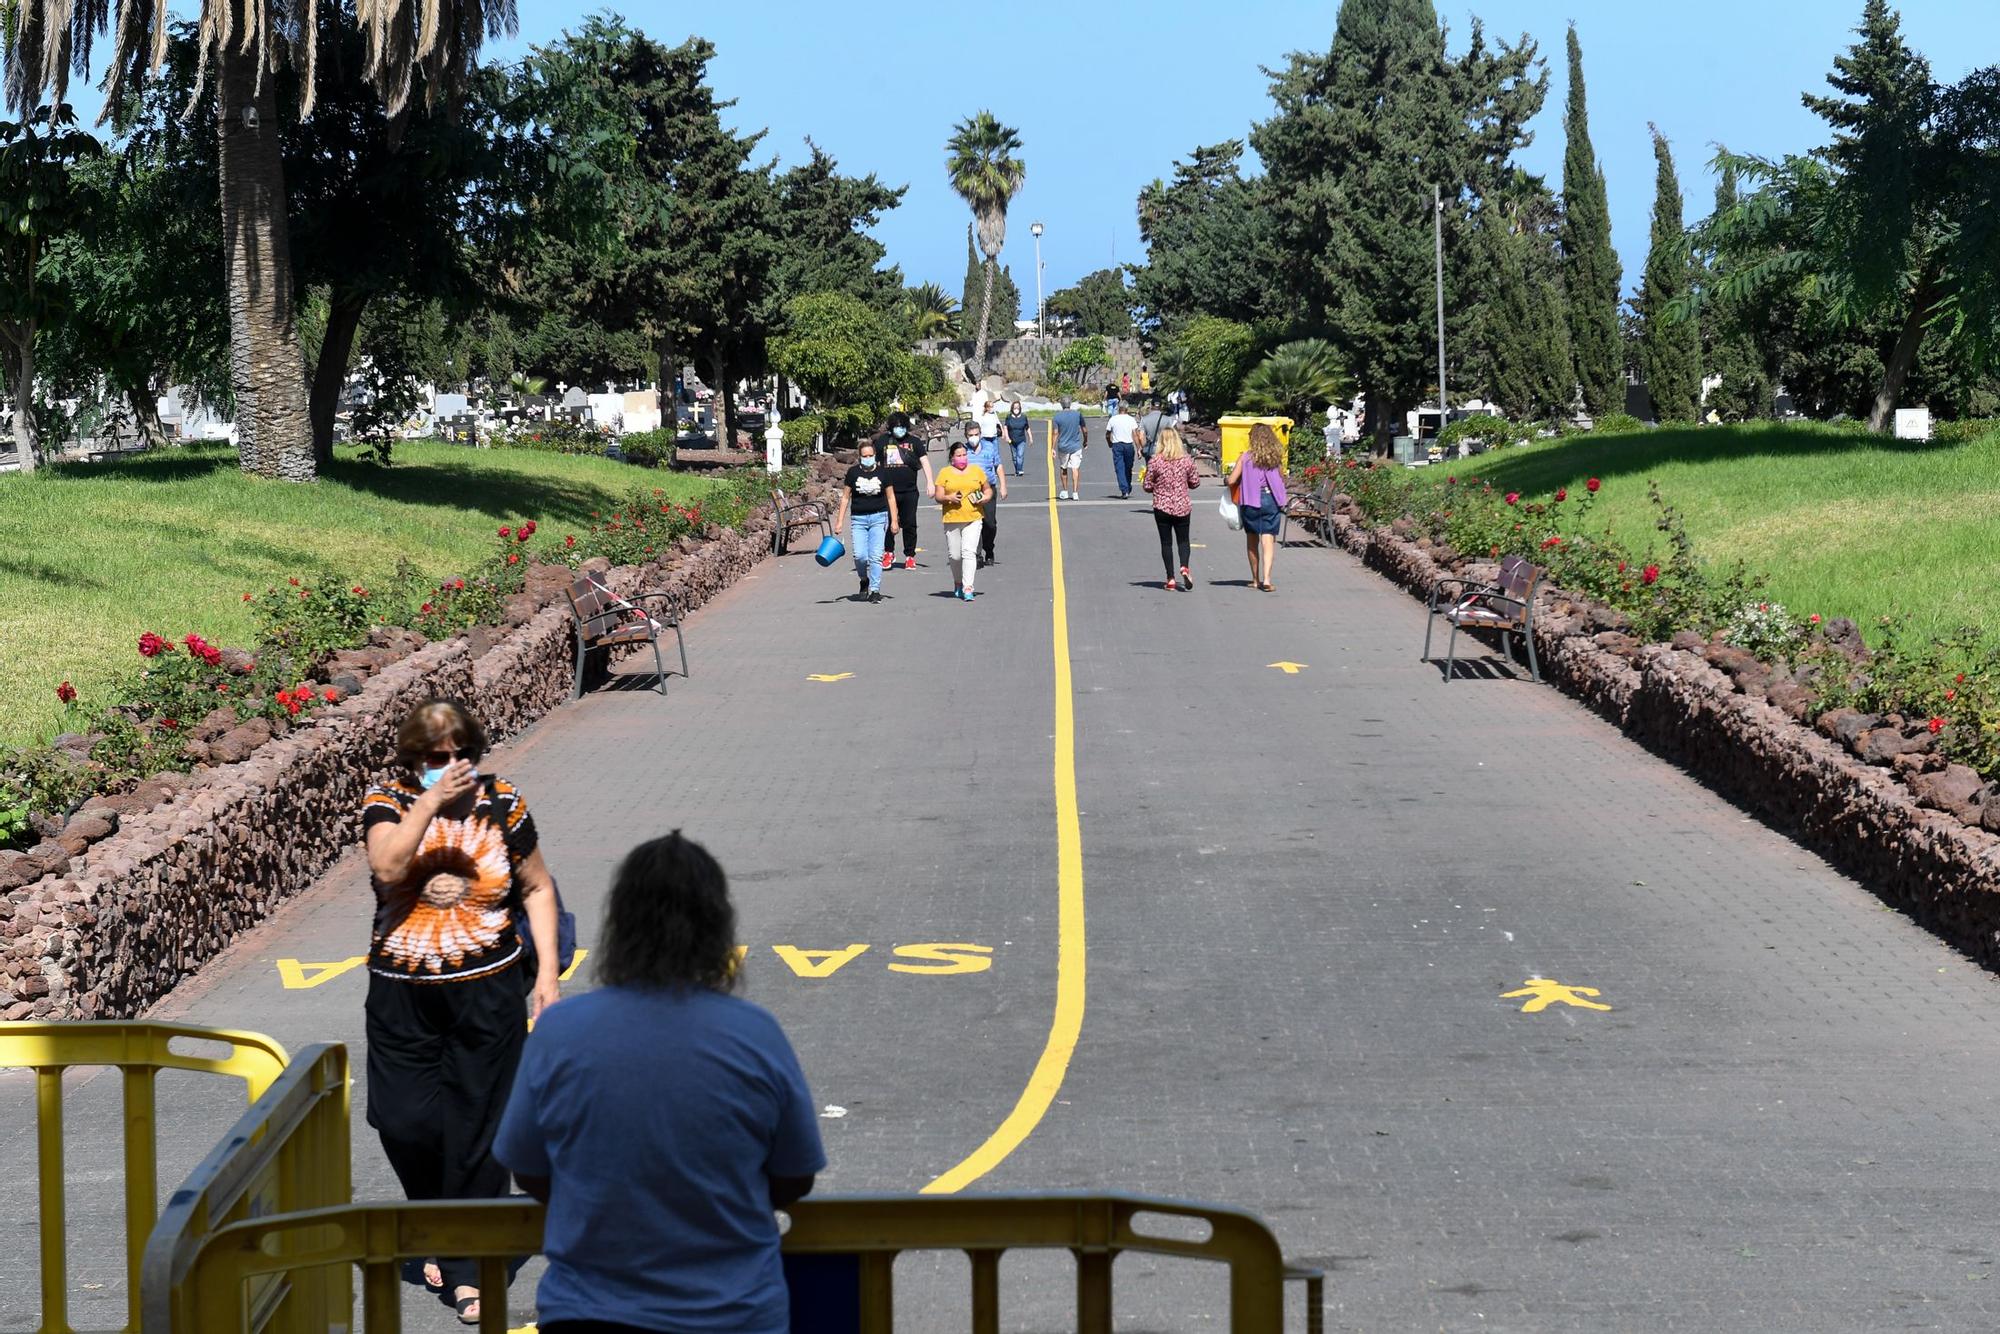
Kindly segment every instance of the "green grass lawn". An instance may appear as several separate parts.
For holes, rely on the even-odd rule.
[[[72,465],[0,478],[0,674],[0,743],[43,739],[61,727],[55,685],[67,678],[91,701],[102,700],[105,685],[134,666],[136,638],[147,629],[176,640],[191,630],[220,645],[251,645],[256,628],[241,597],[293,576],[332,574],[364,583],[386,579],[402,556],[435,578],[459,572],[493,548],[497,526],[534,518],[539,527],[534,546],[554,546],[636,492],[660,487],[682,504],[715,485],[707,480],[597,458],[399,442],[389,469],[344,457],[310,487],[244,477],[229,446],[189,446],[96,465]]]
[[[1963,445],[1900,442],[1828,426],[1763,423],[1545,441],[1429,469],[1439,482],[1449,473],[1542,498],[1561,485],[1579,497],[1584,479],[1603,479],[1592,528],[1608,525],[1628,544],[1660,546],[1646,484],[1656,479],[1666,500],[1679,509],[1703,557],[1723,563],[1740,555],[1752,569],[1769,573],[1768,593],[1797,613],[1852,617],[1872,637],[1879,617],[1908,615],[1914,631],[1933,634],[1969,624],[2000,631],[2000,430]]]

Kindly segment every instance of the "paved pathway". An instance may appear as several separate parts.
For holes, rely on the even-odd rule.
[[[914,1190],[938,1180],[995,1189],[1098,1187],[1217,1199],[1260,1211],[1292,1254],[1329,1268],[1329,1329],[1805,1331],[1992,1327],[2000,1315],[1990,1222],[2000,1211],[1989,1164],[2000,1156],[1997,983],[1855,885],[1549,689],[1505,679],[1445,683],[1416,662],[1422,609],[1339,552],[1286,549],[1272,597],[1245,587],[1240,545],[1198,491],[1196,592],[1163,593],[1145,506],[1107,501],[1109,462],[1099,447],[1086,460],[1091,500],[1050,511],[1046,473],[1019,479],[976,604],[951,601],[934,517],[925,515],[923,569],[890,574],[883,605],[853,604],[851,576],[796,555],[764,566],[691,623],[693,678],[657,695],[610,689],[565,709],[491,760],[526,790],[589,945],[613,860],[638,839],[678,826],[706,842],[731,869],[753,997],[783,1018],[829,1117],[827,1191]],[[162,1006],[161,1013],[359,1045],[361,970],[288,990],[278,961],[341,962],[364,947],[369,893],[353,858]],[[1205,1270],[1133,1257],[1119,1263],[1121,1329],[1207,1327],[1221,1290]],[[1029,1329],[1065,1327],[1064,1260],[1009,1266],[1004,1295]],[[904,1329],[953,1328],[963,1261],[908,1265]],[[17,1124],[0,1142],[13,1182],[0,1204],[25,1257],[32,1133]],[[164,1167],[170,1179],[209,1146],[229,1107],[195,1092]],[[92,1260],[78,1323],[115,1324],[116,1264]],[[1064,860],[1063,681],[1073,710],[1076,857]],[[357,1089],[357,1186],[393,1189]],[[32,1275],[23,1262],[0,1283],[0,1326],[26,1324]],[[1595,990],[1594,1006],[1505,996],[1537,977]],[[80,1123],[116,1124],[101,1081],[76,1095]],[[104,1197],[112,1178],[77,1155],[74,1187]],[[1063,1079],[1045,1109],[1022,1095],[1036,1071]],[[1021,1102],[1019,1147],[983,1146]],[[1088,996],[1072,1053],[1063,1042],[1085,972]],[[411,1329],[454,1327],[413,1300]]]

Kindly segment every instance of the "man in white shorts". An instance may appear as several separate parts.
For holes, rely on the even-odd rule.
[[[1084,418],[1073,397],[1065,397],[1062,409],[1052,416],[1059,481],[1058,499],[1080,499],[1080,480],[1081,458],[1085,443]]]

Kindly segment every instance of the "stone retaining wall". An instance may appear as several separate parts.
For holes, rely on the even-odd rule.
[[[497,740],[518,733],[570,697],[574,671],[572,617],[561,594],[570,572],[545,566],[508,608],[509,626],[477,629],[450,642],[423,646],[385,664],[365,650],[343,656],[336,669],[366,679],[343,701],[316,710],[310,723],[256,746],[245,758],[189,774],[162,774],[123,796],[93,799],[71,821],[76,831],[4,866],[14,883],[0,902],[0,1018],[103,1019],[133,1017],[215,956],[229,941],[314,881],[358,836],[360,798],[393,764],[394,732],[411,707],[434,695],[466,699]],[[615,592],[672,591],[691,612],[737,580],[772,549],[772,518],[766,505],[735,532],[711,528],[702,542],[687,537],[660,562],[643,567],[596,568]],[[824,504],[832,498],[823,480],[808,489]]]
[[[1834,739],[1810,728],[1812,698],[1801,690],[1690,636],[1669,644],[1642,644],[1622,632],[1617,613],[1555,589],[1538,596],[1536,645],[1544,676],[1653,751],[1679,765],[1741,806],[1791,833],[1956,947],[1990,967],[2000,967],[2000,838],[1939,808],[1938,782],[1915,767],[1887,768],[1866,762]],[[1336,515],[1333,527],[1339,545],[1419,598],[1427,598],[1435,580],[1450,573],[1421,545],[1389,528],[1369,529],[1346,515]],[[1465,573],[1490,578],[1496,567],[1474,564]]]

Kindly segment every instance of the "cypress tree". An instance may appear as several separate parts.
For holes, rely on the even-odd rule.
[[[1766,340],[1768,315],[1750,302],[1710,300],[1704,308],[1707,366],[1722,381],[1708,396],[1706,404],[1725,419],[1734,420],[1769,416],[1773,409],[1774,391],[1767,356],[1761,345]],[[1724,162],[1716,188],[1713,218],[1727,217],[1739,204],[1738,176],[1733,163]],[[1713,294],[1726,280],[1738,257],[1720,248],[1709,256],[1706,285]]]
[[[1580,43],[1574,25],[1568,31],[1568,82],[1563,190],[1564,216],[1562,244],[1569,339],[1586,410],[1596,416],[1623,409],[1618,309],[1621,268],[1612,246],[1605,181],[1590,141]]]
[[[1669,309],[1677,302],[1685,304],[1692,287],[1692,263],[1683,220],[1683,200],[1668,141],[1650,125],[1656,161],[1656,195],[1639,306],[1641,314],[1640,363],[1657,416],[1660,421],[1693,421],[1698,414],[1701,392],[1700,332],[1695,319]]]
[[[1533,191],[1526,198],[1493,205],[1497,218],[1486,223],[1492,255],[1493,290],[1487,331],[1492,359],[1493,394],[1499,406],[1519,419],[1559,418],[1569,410],[1575,389],[1560,281],[1560,267],[1549,226],[1556,210],[1542,182],[1527,177],[1519,184]]]
[[[1007,266],[999,266],[995,274],[990,314],[987,331],[990,339],[1007,339],[1015,336],[1014,321],[1019,318],[1020,294]],[[960,308],[963,338],[976,340],[978,312],[983,290],[983,260],[976,249],[972,225],[968,224],[968,265]]]

